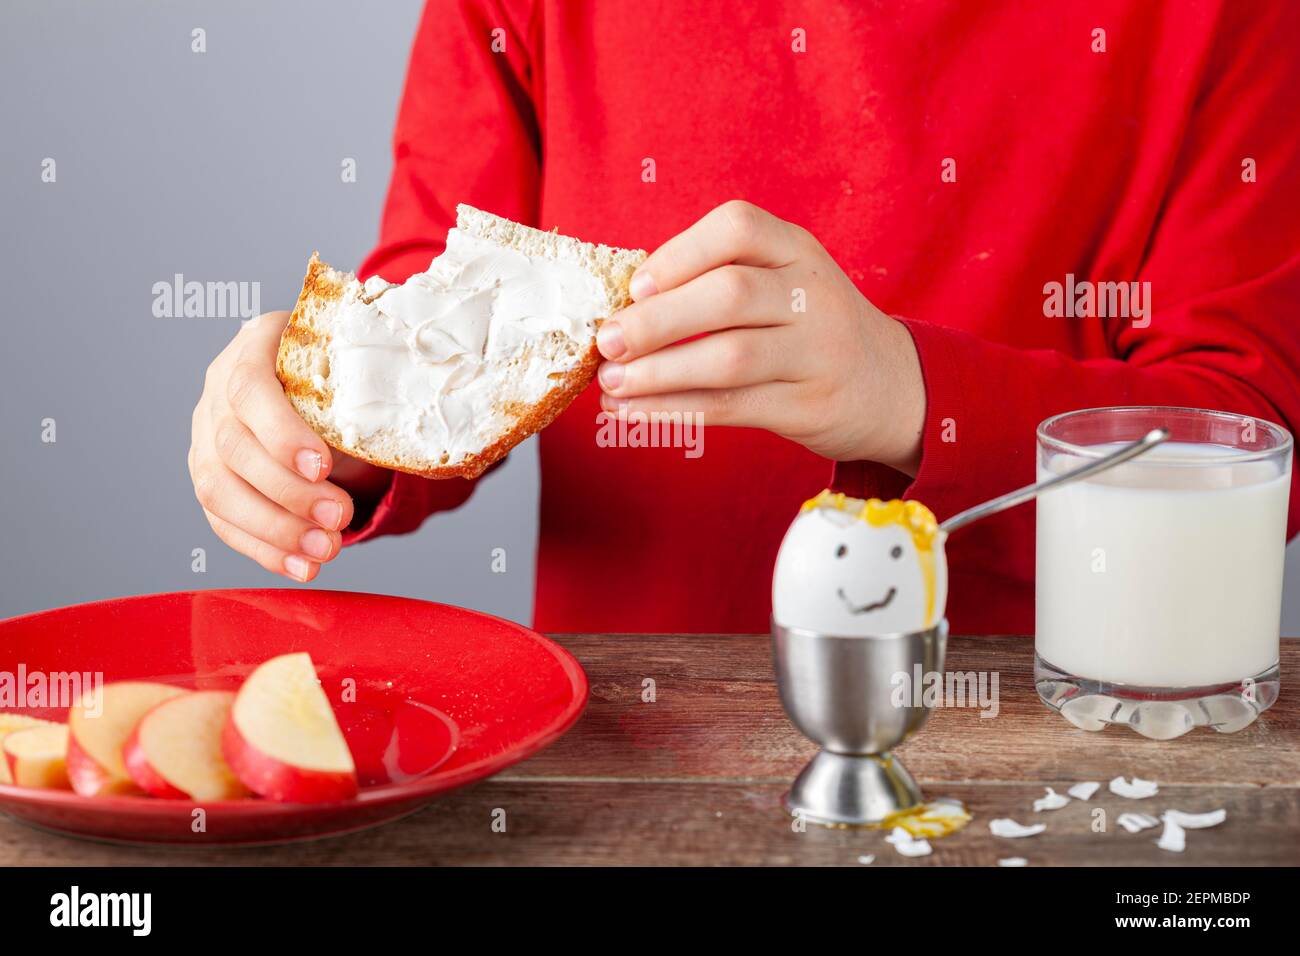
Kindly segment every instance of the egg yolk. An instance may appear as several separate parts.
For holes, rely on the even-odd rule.
[[[936,800],[893,815],[878,824],[873,825],[874,828],[891,830],[895,827],[900,827],[916,838],[940,838],[958,831],[971,821],[972,816],[959,801]]]

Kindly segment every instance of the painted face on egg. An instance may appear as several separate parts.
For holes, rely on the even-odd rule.
[[[773,577],[773,616],[778,624],[835,635],[861,636],[923,630],[943,617],[946,595],[947,573],[942,538],[932,513],[918,502],[853,499],[827,491],[806,502],[782,541]]]

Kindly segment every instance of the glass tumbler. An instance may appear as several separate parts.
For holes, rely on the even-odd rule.
[[[1170,430],[1169,440],[1140,457],[1101,474],[1044,494],[1037,501],[1035,682],[1041,699],[1077,726],[1090,731],[1121,723],[1148,737],[1170,740],[1200,725],[1231,733],[1248,725],[1276,700],[1279,690],[1279,641],[1285,544],[1293,441],[1287,430],[1258,418],[1198,409],[1159,407],[1112,407],[1071,412],[1045,420],[1037,431],[1038,479],[1077,467],[1161,426]]]

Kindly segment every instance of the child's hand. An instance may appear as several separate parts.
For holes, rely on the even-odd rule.
[[[633,276],[631,290],[635,303],[604,324],[598,336],[599,349],[608,360],[599,371],[603,407],[610,412],[702,412],[704,424],[760,427],[791,439],[832,460],[876,460],[913,475],[918,465],[926,401],[919,362],[908,330],[868,302],[811,234],[750,204],[735,200],[718,207],[655,251]]]
[[[334,452],[301,419],[286,398],[274,369],[280,336],[289,318],[289,312],[266,313],[246,324],[208,368],[203,391],[192,417],[192,442],[187,460],[196,495],[213,530],[223,542],[270,570],[303,582],[314,578],[321,563],[339,554],[341,531],[352,519],[354,502],[344,490],[323,479],[351,467],[354,488],[365,484],[369,474],[383,471]]]

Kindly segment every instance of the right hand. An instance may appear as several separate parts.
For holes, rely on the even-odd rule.
[[[388,472],[332,451],[292,408],[274,371],[279,341],[291,313],[282,311],[263,314],[247,323],[207,368],[203,392],[193,413],[189,469],[197,497],[212,528],[223,542],[270,570],[304,583],[314,579],[322,563],[335,557],[341,549],[341,531],[353,520],[353,498],[336,484],[324,480],[333,472],[337,480],[343,473],[354,488],[373,489],[386,482]]]

